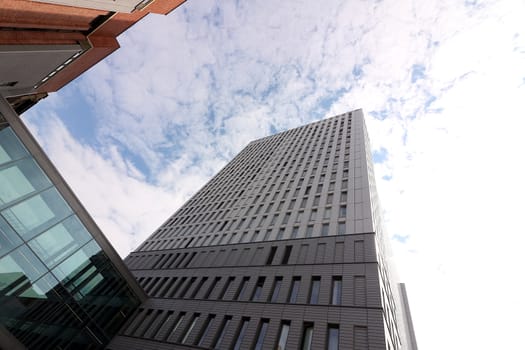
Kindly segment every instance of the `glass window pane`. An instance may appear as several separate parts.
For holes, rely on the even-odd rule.
[[[0,170],[0,205],[4,205],[23,196],[35,191],[40,190],[50,185],[49,181],[35,162],[33,159],[24,159],[15,163],[10,166]]]
[[[22,283],[33,282],[35,281],[47,272],[44,266],[30,250],[27,246],[24,245],[15,250],[1,259],[0,260],[0,289],[4,292],[1,294],[7,294],[19,288]]]
[[[268,320],[263,320],[261,324],[255,347],[255,350],[263,350],[263,346],[264,340],[266,335],[269,322]]]
[[[321,235],[323,236],[327,236],[329,232],[329,224],[323,224],[322,226]]]
[[[76,216],[70,216],[60,223],[51,228],[30,241],[29,245],[50,269],[63,259],[71,254],[88,241],[91,237],[85,228]]]
[[[289,299],[289,303],[296,303],[300,285],[300,277],[294,277],[292,281],[291,291],[290,292]]]
[[[221,329],[217,338],[215,342],[215,346],[212,348],[216,349],[220,349],[225,335],[229,325],[231,321],[231,316],[225,316],[225,318],[221,327]]]
[[[2,211],[1,214],[15,230],[25,239],[29,239],[54,224],[58,222],[71,213],[71,210],[55,188],[51,188],[43,192],[27,199],[22,202]]]
[[[285,350],[286,348],[286,344],[289,331],[289,324],[285,323],[282,324],[277,350]]]
[[[342,286],[342,281],[341,277],[335,277],[333,278],[332,295],[332,304],[335,305],[339,305],[341,304]]]
[[[79,273],[95,261],[94,256],[102,250],[95,241],[92,241],[86,245],[74,254],[59,265],[52,271],[59,281],[67,285],[70,281],[74,288],[84,281],[82,277],[86,274],[78,275]],[[93,265],[93,271],[95,268]]]
[[[328,350],[338,350],[339,348],[339,327],[336,325],[329,325],[328,330]]]
[[[47,299],[51,299],[55,300],[58,299],[58,295],[53,291],[58,284],[58,282],[51,273],[48,273],[34,283],[19,296],[27,298]]]
[[[19,237],[11,228],[4,219],[0,215],[0,256],[1,256],[22,243],[22,241]]]
[[[273,290],[270,301],[273,302],[277,302],[281,286],[282,282],[282,277],[276,277],[275,280]]]
[[[311,350],[311,346],[313,333],[313,326],[307,326],[304,328],[303,335],[302,350]]]
[[[11,161],[22,158],[27,156],[27,152],[10,127],[0,130],[0,165],[5,163]]]
[[[248,327],[249,322],[249,318],[243,318],[241,327],[238,333],[237,339],[236,341],[233,349],[236,350],[241,350],[241,346],[244,338],[244,336]]]
[[[314,277],[312,280],[310,296],[310,304],[317,304],[319,300],[320,284],[320,277]]]

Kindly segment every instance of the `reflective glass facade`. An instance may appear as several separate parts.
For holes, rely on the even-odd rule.
[[[103,348],[116,333],[128,317],[140,304],[139,298],[131,289],[123,277],[54,185],[42,170],[4,118],[0,116],[0,322],[18,341],[30,349],[92,349]]]

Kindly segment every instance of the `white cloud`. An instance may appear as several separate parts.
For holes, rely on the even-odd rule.
[[[113,157],[105,158],[88,145],[84,145],[73,139],[61,121],[53,114],[42,115],[37,113],[41,119],[38,125],[29,123],[29,127],[46,150],[53,162],[57,164],[66,181],[122,257],[126,256],[130,251],[134,249],[172,214],[173,209],[181,205],[184,199],[180,193],[174,193],[168,188],[155,187],[135,177],[136,170],[129,167],[127,163],[117,151],[113,152]]]
[[[318,118],[363,107],[374,150],[388,149],[388,159],[375,167],[388,232],[408,237],[406,244],[393,243],[401,275],[407,284],[420,349],[512,349],[521,347],[519,327],[525,305],[519,293],[523,289],[521,251],[524,242],[520,208],[524,194],[522,157],[525,107],[525,35],[522,24],[525,5],[517,2],[489,1],[473,5],[453,1],[415,2],[405,1],[275,2],[215,2],[190,0],[168,17],[150,15],[119,39],[123,48],[82,76],[77,84],[99,119],[92,146],[75,141],[60,122],[44,110],[60,111],[61,105],[75,99],[69,87],[44,102],[28,115],[60,170],[122,255],[137,245],[248,142],[271,132],[305,124]],[[420,79],[412,83],[413,65],[420,67]],[[385,111],[387,119],[374,119],[371,112]],[[141,156],[149,173],[133,162]],[[354,66],[362,70],[362,75],[353,75]]]

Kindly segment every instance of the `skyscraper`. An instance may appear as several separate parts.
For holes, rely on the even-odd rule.
[[[362,111],[358,110],[253,141],[201,189],[126,259],[126,263],[149,297],[109,345],[110,349],[296,349],[409,349],[401,306],[398,301],[397,284],[392,280],[386,239],[383,235],[369,144]]]

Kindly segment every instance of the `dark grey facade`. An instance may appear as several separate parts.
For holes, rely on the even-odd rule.
[[[257,140],[252,142],[126,259],[126,264],[150,297],[109,345],[109,349],[365,349],[404,349],[406,344],[397,287],[389,270],[389,256],[381,228],[380,214],[367,135],[362,112],[358,110]]]
[[[51,163],[7,101],[0,94],[0,349],[103,349],[144,300],[146,296],[115,251]]]

